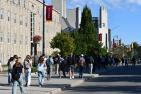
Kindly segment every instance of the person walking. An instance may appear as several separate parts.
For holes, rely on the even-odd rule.
[[[124,58],[124,60],[125,66],[128,67],[128,61],[129,61],[126,55]]]
[[[63,75],[64,79],[66,77],[65,70],[65,66],[66,68],[65,63],[65,59],[64,58],[60,56],[59,59],[59,77],[62,78],[61,73],[62,71]]]
[[[11,85],[12,83],[12,72],[13,66],[15,63],[15,62],[18,57],[17,55],[12,56],[14,57],[10,57],[10,59],[9,59],[7,64],[8,66],[8,84]]]
[[[42,87],[43,85],[45,76],[46,64],[44,60],[44,56],[40,56],[39,58],[39,62],[37,66],[38,73],[38,77],[39,87]]]
[[[25,85],[26,87],[30,86],[31,82],[31,73],[32,63],[32,59],[30,55],[27,55],[24,61],[24,66],[25,76],[25,80],[26,84]]]
[[[59,62],[60,54],[57,54],[54,59],[55,69],[55,74],[57,74],[58,76],[59,72],[59,66],[60,60]]]
[[[85,59],[83,54],[81,54],[79,61],[79,78],[83,78],[83,74],[85,63]]]
[[[12,94],[16,94],[17,90],[17,84],[19,86],[21,94],[25,94],[24,90],[23,89],[23,83],[22,79],[23,81],[23,76],[24,70],[23,65],[21,63],[21,59],[19,56],[16,60],[14,66],[13,64],[12,75],[12,81],[13,85],[12,86]]]
[[[54,63],[52,56],[48,56],[50,57],[46,60],[47,70],[47,80],[49,80],[51,78],[52,74],[52,69],[53,71],[52,66]]]
[[[92,56],[90,56],[89,59],[90,60],[89,67],[89,73],[92,74],[93,72],[93,70],[94,66],[93,68],[94,62],[94,60]]]
[[[69,68],[69,77],[70,79],[74,79],[74,75],[75,65],[75,57],[72,52],[68,57],[67,61]]]

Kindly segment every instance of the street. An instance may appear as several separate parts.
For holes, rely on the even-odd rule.
[[[121,66],[116,68],[112,70],[109,70],[106,72],[101,73],[101,76],[97,78],[94,78],[85,82],[79,86],[70,88],[71,89],[64,90],[64,92],[59,93],[62,94],[141,94],[141,65],[134,66],[136,67],[130,65],[129,67],[123,67]]]

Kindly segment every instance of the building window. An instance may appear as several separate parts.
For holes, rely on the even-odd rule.
[[[28,43],[28,38],[29,37],[25,36],[25,45],[29,44]]]
[[[30,28],[31,32],[31,40],[32,42],[32,38],[34,34],[35,28],[35,14],[31,12],[31,18],[30,16],[31,21],[30,25],[31,23],[31,30]]]
[[[24,43],[23,42],[23,35],[20,35],[20,44]]]
[[[14,15],[14,23],[16,23],[16,12]]]
[[[25,17],[25,25],[27,28],[28,24],[28,19],[29,18]]]
[[[10,43],[10,33],[8,31],[7,36],[7,42]]]
[[[105,27],[105,23],[102,23],[102,27]]]
[[[20,25],[23,25],[23,20],[21,15],[20,18]]]
[[[4,40],[4,36],[3,32],[0,32],[0,42],[3,42]]]
[[[4,10],[2,9],[0,9],[0,19],[4,19]]]
[[[8,10],[8,15],[7,20],[10,21],[10,12]]]
[[[17,40],[16,42],[17,38],[17,36],[15,32],[13,36],[14,38],[14,44],[16,44]]]

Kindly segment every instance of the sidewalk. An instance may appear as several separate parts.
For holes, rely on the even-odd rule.
[[[46,80],[45,78],[45,82],[43,87],[38,87],[38,81],[37,74],[32,74],[32,82],[31,86],[27,88],[28,87],[24,87],[24,91],[25,90],[27,94],[39,94],[37,93],[42,94],[56,94],[66,88],[77,86],[84,82],[86,80],[90,78],[97,77],[99,76],[96,74],[90,75],[92,74],[84,74],[84,78],[83,79],[79,79],[78,76],[78,74],[75,75],[75,79],[64,78],[60,78],[57,76],[52,76],[54,77],[50,79],[52,80]],[[11,94],[12,88],[12,87],[7,85],[7,74],[0,74],[0,94]],[[17,94],[20,94],[19,89],[18,87],[18,91]]]

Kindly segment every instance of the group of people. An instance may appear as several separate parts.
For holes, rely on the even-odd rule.
[[[49,56],[47,59],[44,55],[40,56],[38,60],[38,64],[36,65],[38,76],[39,87],[41,87],[43,86],[45,77],[46,77],[45,73],[47,73],[47,79],[49,80],[51,78],[53,69],[53,65],[55,65],[56,74],[58,74],[61,79],[62,75],[63,72],[63,76],[66,77],[66,68],[68,68],[68,71],[67,71],[70,77],[70,79],[74,79],[75,63],[75,56],[71,54],[71,55],[65,58],[61,57],[62,56],[58,54],[56,57]],[[26,94],[25,93],[23,89],[23,78],[24,76],[25,83],[25,87],[27,87],[31,85],[31,72],[33,61],[32,57],[29,55],[28,54],[22,63],[22,61],[21,57],[16,56],[18,55],[13,55],[15,56],[9,58],[7,65],[8,65],[8,84],[11,85],[12,85],[12,94],[16,94],[17,89],[17,85],[19,85],[21,93],[24,94]],[[80,72],[79,77],[82,78],[83,76],[83,67],[85,63],[84,55],[82,54],[79,61],[80,63]]]
[[[36,65],[38,75],[38,79],[39,87],[41,87],[43,86],[45,77],[47,77],[47,81],[48,80],[52,77],[53,71],[60,77],[58,78],[67,77],[66,74],[66,72],[69,76],[69,79],[74,79],[75,77],[75,72],[78,72],[79,74],[79,78],[83,78],[83,74],[84,72],[91,73],[89,74],[95,73],[96,68],[102,68],[100,67],[107,69],[105,68],[109,65],[119,64],[117,63],[121,61],[119,59],[115,57],[105,56],[85,56],[82,54],[79,56],[77,56],[71,53],[69,56],[65,57],[64,57],[59,54],[58,53],[55,57],[49,56],[48,59],[45,55],[41,55],[38,59],[38,63],[37,64],[33,64],[36,62],[34,61],[33,63],[33,58],[29,55],[28,54],[22,63],[22,61],[21,57],[19,57],[16,55],[15,55],[9,59],[7,64],[8,66],[8,81],[9,85],[12,85],[12,94],[16,94],[16,90],[17,86],[18,83],[22,94],[26,94],[25,93],[23,89],[23,75],[24,77],[25,83],[25,87],[27,87],[31,85],[31,70],[33,66],[34,65],[32,64]],[[126,62],[126,58],[122,61]],[[132,61],[135,61],[135,59],[132,59]]]

